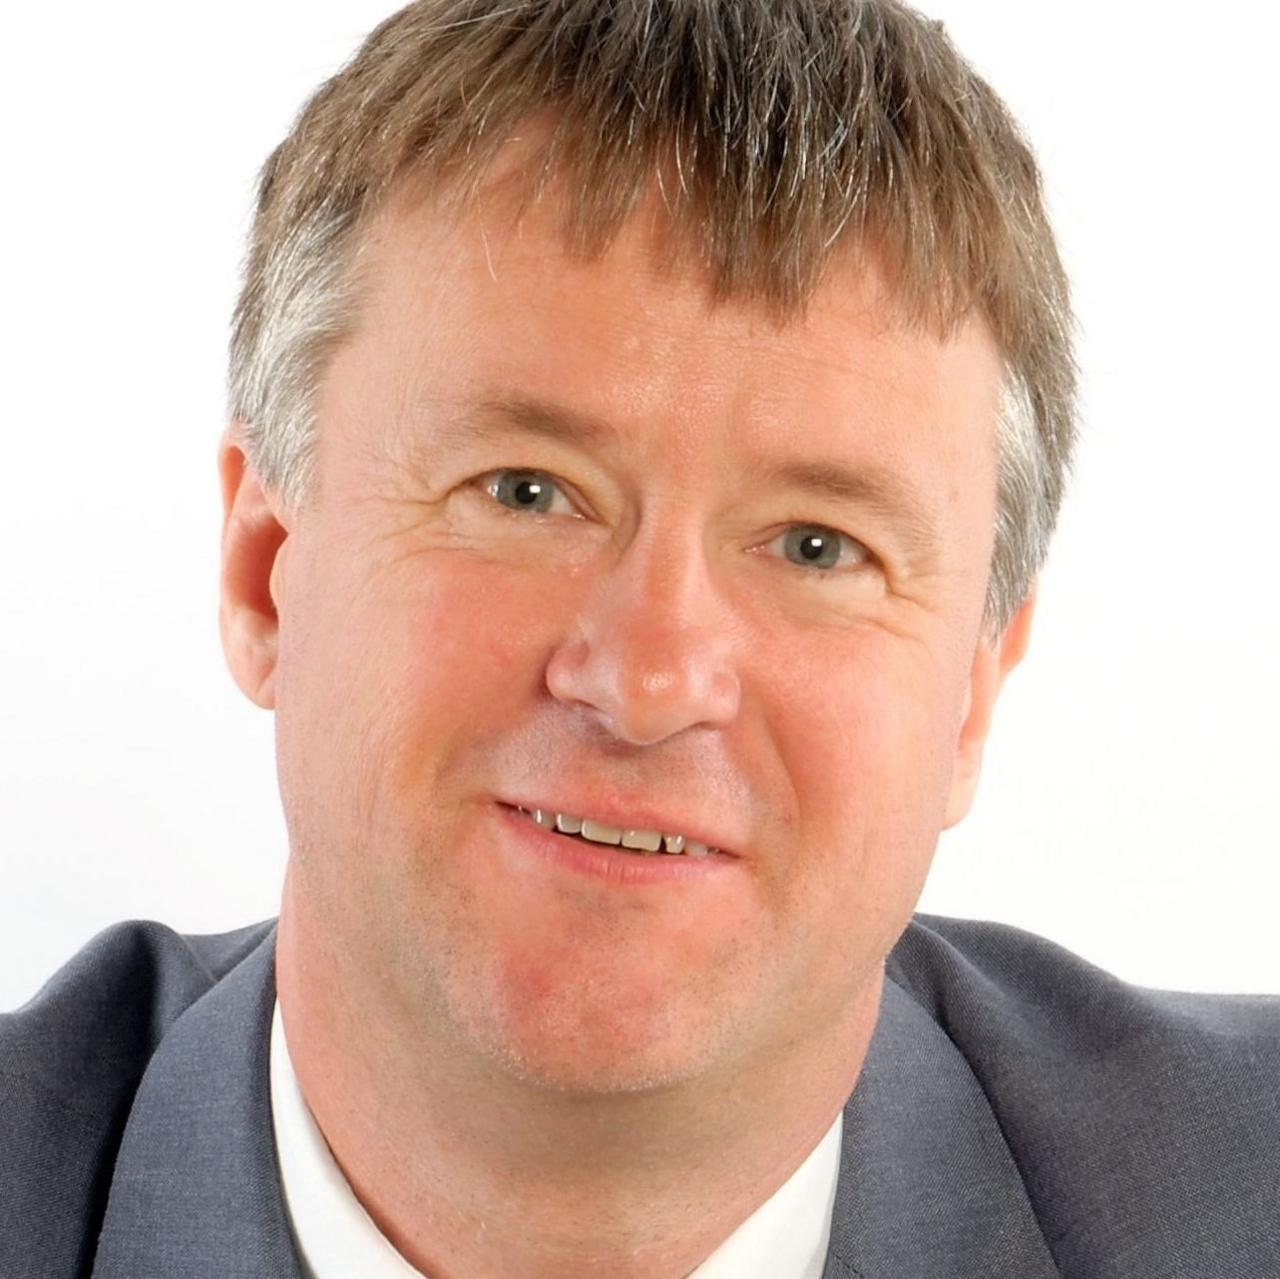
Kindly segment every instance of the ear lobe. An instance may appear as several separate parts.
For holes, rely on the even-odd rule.
[[[985,745],[997,696],[1007,675],[1022,659],[1028,647],[1038,584],[1033,583],[1024,601],[1001,634],[993,638],[982,637],[976,650],[966,693],[962,727],[957,741],[951,784],[943,825],[944,830],[956,824],[969,812],[975,794]]]
[[[224,510],[219,621],[224,654],[237,685],[255,704],[266,709],[274,708],[278,629],[278,601],[283,598],[288,530],[272,497],[264,490],[240,443],[238,430],[233,423],[220,442],[218,460]]]

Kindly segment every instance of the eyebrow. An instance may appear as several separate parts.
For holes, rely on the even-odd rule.
[[[485,437],[513,431],[530,436],[555,440],[574,445],[601,445],[607,443],[615,434],[604,422],[570,408],[536,400],[503,397],[484,400],[475,405],[467,416],[469,428],[474,425]]]
[[[935,557],[941,541],[937,525],[919,488],[902,474],[879,466],[852,466],[828,460],[785,459],[755,462],[754,473],[765,482],[831,502],[859,507],[889,522],[896,529],[901,546],[913,561]],[[468,432],[488,438],[512,432],[576,446],[602,447],[616,438],[616,431],[602,420],[561,405],[534,399],[503,397],[478,401],[465,415]]]

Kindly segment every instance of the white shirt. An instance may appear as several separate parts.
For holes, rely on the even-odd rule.
[[[275,1140],[285,1200],[303,1263],[314,1279],[425,1279],[394,1248],[359,1203],[332,1155],[303,1098],[292,1067],[278,1003],[273,1018],[270,1051],[270,1086]],[[689,1279],[820,1279],[828,1247],[841,1145],[842,1115],[836,1121],[793,1175],[690,1274]]]

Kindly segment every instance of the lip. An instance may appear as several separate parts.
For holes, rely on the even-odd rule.
[[[504,802],[493,805],[506,836],[500,843],[509,857],[512,853],[525,874],[530,867],[546,867],[595,880],[616,888],[639,888],[719,882],[725,872],[734,870],[742,864],[732,855],[717,852],[701,857],[664,854],[645,855],[569,837],[541,828],[515,807]]]
[[[500,803],[512,809],[523,808],[527,813],[539,809],[545,812],[566,814],[589,819],[622,829],[640,829],[657,831],[661,834],[683,834],[687,840],[698,841],[722,856],[736,859],[740,855],[734,850],[741,847],[741,842],[729,836],[723,827],[716,829],[699,825],[697,821],[683,818],[668,811],[660,813],[652,806],[640,801],[633,803],[602,797],[577,804],[576,800],[566,800],[562,797],[554,803],[542,798],[499,799]]]

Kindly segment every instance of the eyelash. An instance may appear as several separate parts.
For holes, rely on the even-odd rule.
[[[503,467],[486,473],[477,479],[476,484],[498,506],[511,515],[519,517],[524,514],[549,515],[565,513],[508,506],[497,497],[502,478],[508,476],[525,476],[537,481],[544,480],[549,482],[565,501],[573,505],[564,483],[552,474],[535,468]],[[858,548],[861,554],[856,564],[843,566],[845,572],[852,572],[872,561],[875,557],[866,545],[850,535],[832,527],[815,523],[798,522],[790,524],[764,544],[767,548],[799,531],[839,539],[843,547]],[[802,564],[781,556],[786,563],[801,570],[808,577],[830,579],[841,574],[840,564],[824,567],[813,564]],[[572,513],[575,518],[583,518],[576,510]]]

